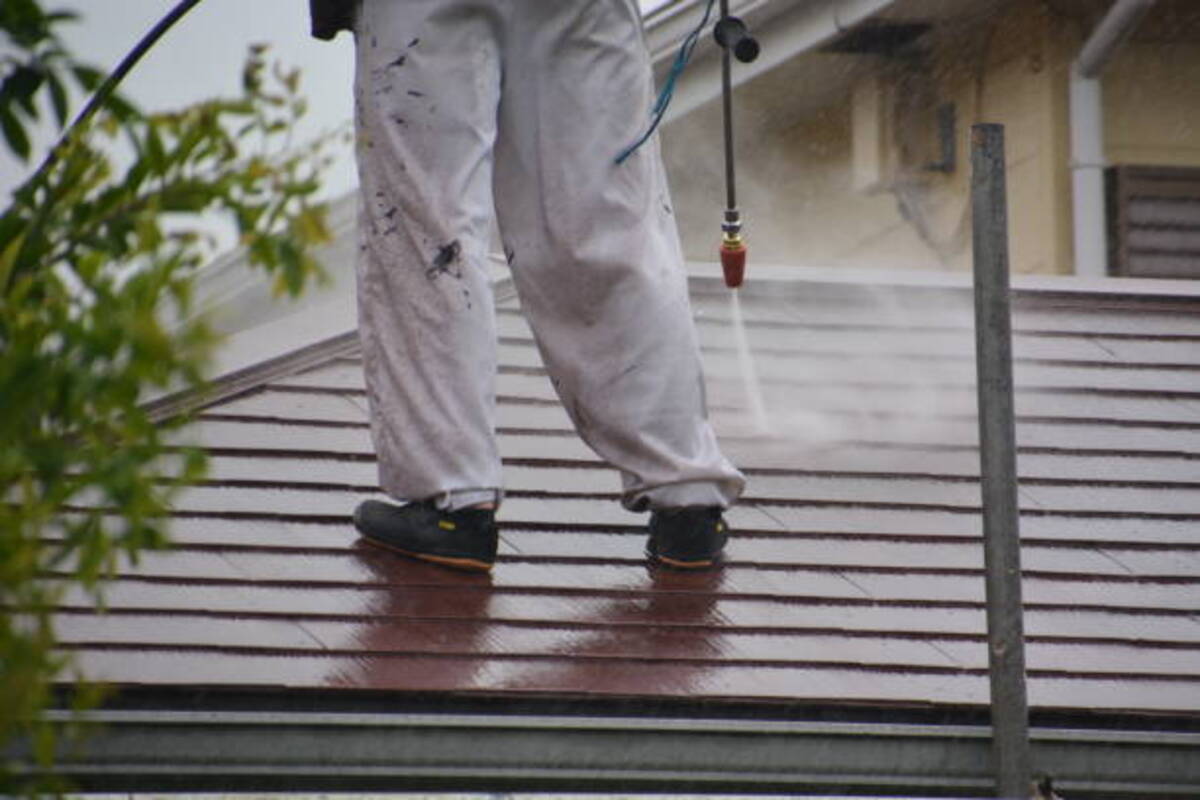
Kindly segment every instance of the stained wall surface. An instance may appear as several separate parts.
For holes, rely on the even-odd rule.
[[[819,47],[739,86],[734,97],[739,203],[757,257],[772,263],[814,266],[970,271],[968,129],[973,123],[1003,123],[1006,135],[1013,273],[1090,274],[1074,264],[1068,79],[1079,50],[1111,3],[1016,0],[1002,3],[901,0],[874,21],[929,22],[931,29],[904,50],[848,54]],[[1200,62],[1200,9],[1186,0],[1160,0],[1102,73],[1105,165],[1200,167],[1200,95],[1195,89]],[[686,251],[691,259],[712,260],[724,201],[721,103],[715,101],[665,126],[663,142]],[[949,171],[929,168],[942,159],[936,123],[937,108],[948,103],[954,106],[956,167]],[[878,174],[872,182],[857,174],[854,153],[865,146],[878,153]],[[855,116],[865,93],[877,92],[877,114]]]

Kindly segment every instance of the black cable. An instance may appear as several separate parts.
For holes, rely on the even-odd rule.
[[[180,2],[149,31],[143,36],[95,91],[87,104],[61,136],[35,174],[40,174],[53,165],[61,148],[110,98],[119,84],[138,62],[176,22],[203,0],[180,0]]]
[[[26,184],[28,185],[49,171],[55,164],[69,141],[111,97],[116,88],[128,73],[138,62],[178,20],[203,0],[182,0],[140,39],[95,91],[89,101],[64,132]],[[24,242],[19,250],[17,259],[19,264],[26,248],[31,247],[39,235],[50,211],[52,202],[41,203],[27,227]]]
[[[664,117],[673,95],[676,84],[688,63],[711,14],[714,0],[708,0],[702,19],[695,29],[684,39],[651,112],[651,122],[645,132],[633,143],[627,147],[615,158],[614,163],[620,165],[645,143],[655,131]]]

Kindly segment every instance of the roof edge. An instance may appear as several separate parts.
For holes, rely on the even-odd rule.
[[[314,367],[331,359],[354,351],[358,345],[357,331],[350,330],[253,365],[224,374],[200,389],[169,393],[144,405],[152,420],[160,421],[243,394],[274,380]]]
[[[459,791],[477,789],[631,791],[840,791],[913,794],[935,790],[960,796],[985,794],[991,786],[990,726],[697,719],[614,718],[567,715],[261,712],[91,711],[84,718],[104,725],[104,733],[59,762],[62,773],[90,791],[213,787],[225,790],[404,789]],[[1200,734],[1184,733],[1033,728],[1030,732],[1034,758],[1053,772],[1058,785],[1069,792],[1131,797],[1189,795],[1200,776],[1193,754]],[[194,757],[197,740],[205,744],[203,764]],[[67,722],[67,712],[49,712],[52,721]]]
[[[972,273],[925,270],[755,264],[747,269],[746,285],[751,286],[760,281],[779,283],[821,283],[846,286],[946,289],[967,289],[973,286]],[[1200,281],[1189,280],[1033,274],[1015,274],[1011,276],[1011,289],[1020,293],[1107,297],[1136,299],[1200,300]],[[723,273],[718,262],[688,262],[689,277],[702,281],[716,281],[724,285]]]
[[[784,63],[793,57],[811,50],[893,5],[896,0],[744,0],[731,4],[731,13],[743,18],[755,33],[762,46],[762,55],[751,64],[739,64],[733,73],[733,85],[740,85]],[[701,38],[706,44],[697,50],[690,67],[683,74],[666,115],[666,122],[683,116],[716,98],[721,90],[719,49],[707,35]],[[703,0],[689,0],[666,7],[648,20],[647,39],[656,72],[661,76],[669,67],[681,40],[696,24],[700,14],[687,15],[690,10],[697,11]]]
[[[212,373],[214,377],[204,387],[168,390],[148,398],[142,405],[154,420],[162,420],[240,395],[272,381],[318,365],[333,358],[352,352],[358,347],[356,294],[352,292],[342,292],[324,304],[304,308],[293,314],[232,335],[219,345]],[[512,278],[496,269],[492,284],[495,303],[500,304],[515,296]]]

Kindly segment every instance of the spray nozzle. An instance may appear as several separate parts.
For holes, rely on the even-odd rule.
[[[741,224],[740,213],[735,209],[726,209],[722,226],[722,239],[720,247],[720,259],[726,286],[731,289],[740,287],[743,283],[747,248],[741,233]]]
[[[720,248],[720,259],[725,281],[727,287],[732,289],[740,287],[743,283],[747,248],[742,238],[739,236],[732,239],[724,236]]]
[[[741,225],[740,214],[736,209],[725,210],[724,220],[722,224],[722,238],[720,248],[720,259],[726,285],[729,289],[737,288],[743,284],[747,248],[741,233]]]

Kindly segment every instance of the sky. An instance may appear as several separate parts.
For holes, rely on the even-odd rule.
[[[303,69],[301,89],[309,99],[310,110],[300,135],[308,139],[351,118],[352,43],[345,34],[332,43],[321,42],[309,37],[306,0],[205,0],[174,26],[128,75],[121,89],[144,110],[166,110],[215,96],[240,95],[240,70],[250,43],[269,42],[272,60]],[[71,9],[81,16],[77,22],[63,26],[60,32],[79,59],[107,71],[116,65],[141,36],[175,5],[177,0],[42,0],[46,9]],[[354,186],[353,168],[348,158],[342,158],[327,180],[327,190],[335,196]],[[0,148],[0,186],[6,194],[27,170]]]
[[[240,70],[250,43],[268,42],[272,59],[302,70],[302,91],[309,99],[309,114],[298,135],[309,139],[350,121],[352,108],[353,42],[345,33],[330,43],[309,37],[307,0],[205,0],[177,24],[127,77],[122,90],[144,110],[165,110],[215,96],[239,94]],[[61,31],[79,59],[106,70],[115,66],[139,38],[176,4],[177,0],[42,0],[46,9],[70,9],[80,14],[80,20]],[[325,194],[332,198],[351,190],[357,181],[347,147],[326,177]],[[28,169],[0,147],[0,195],[6,196],[22,178]],[[669,0],[639,0],[646,11],[665,5]]]

